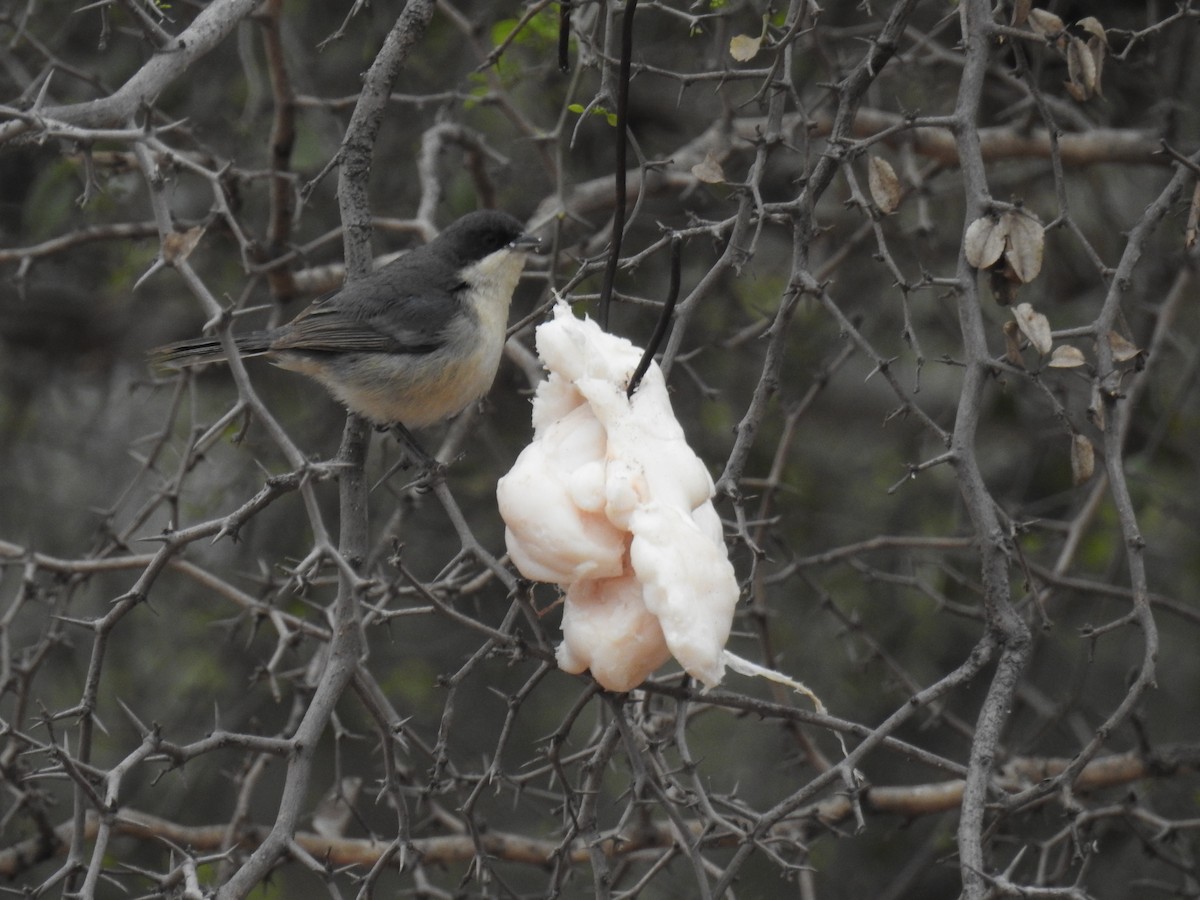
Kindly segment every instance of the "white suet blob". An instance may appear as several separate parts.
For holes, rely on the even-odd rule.
[[[550,375],[538,386],[533,406],[534,439],[497,487],[510,558],[525,577],[558,583],[566,592],[563,622],[564,640],[556,652],[560,667],[572,673],[589,669],[601,686],[614,691],[630,691],[673,655],[686,671],[710,687],[720,682],[725,665],[723,652],[740,590],[728,558],[719,519],[712,505],[713,485],[709,472],[688,445],[672,409],[660,368],[652,363],[631,400],[625,390],[643,352],[626,340],[603,332],[594,321],[577,319],[565,303],[558,303],[552,320],[537,329],[537,350]]]
[[[507,525],[506,540],[513,562],[527,579],[567,584],[585,578],[609,578],[623,574],[627,537],[603,515],[603,433],[585,407],[579,407],[541,430],[541,436],[524,449],[516,465],[496,486],[499,510]]]
[[[577,581],[567,587],[562,624],[564,639],[557,649],[556,656],[560,668],[575,675],[589,669],[597,681],[610,691],[625,692],[636,687],[672,656],[659,621],[648,609],[643,600],[643,587],[637,577],[631,574],[615,578]]]

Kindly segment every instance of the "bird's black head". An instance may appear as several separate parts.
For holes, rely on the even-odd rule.
[[[515,243],[527,247],[537,245],[537,239],[525,234],[523,224],[513,216],[496,210],[481,210],[466,214],[442,231],[431,246],[460,265],[470,264]]]

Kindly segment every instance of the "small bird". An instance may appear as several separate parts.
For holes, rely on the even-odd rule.
[[[434,240],[312,304],[284,326],[236,335],[234,341],[242,356],[265,356],[278,366],[315,378],[350,410],[381,426],[425,427],[455,415],[489,391],[503,350],[510,301],[524,266],[527,252],[541,243],[515,217],[495,210],[470,212],[442,231]],[[197,337],[152,350],[151,359],[160,366],[177,369],[227,359],[218,339]]]

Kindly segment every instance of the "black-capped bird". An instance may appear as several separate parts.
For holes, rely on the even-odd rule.
[[[421,428],[451,417],[486,394],[492,384],[503,349],[510,301],[524,266],[527,251],[540,243],[516,218],[500,211],[470,212],[442,231],[434,240],[317,301],[281,327],[235,335],[234,341],[242,356],[265,356],[278,366],[314,377],[349,409],[377,424]],[[153,350],[152,359],[159,365],[175,369],[226,359],[217,339],[197,337]]]

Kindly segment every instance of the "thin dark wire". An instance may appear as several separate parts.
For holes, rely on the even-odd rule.
[[[600,296],[597,320],[601,327],[607,330],[609,308],[622,242],[626,211],[627,111],[633,37],[633,23],[637,0],[626,0],[622,32],[622,41],[618,80],[615,177],[615,202],[611,249],[605,270]]]
[[[668,295],[654,332],[637,367],[634,372],[627,389],[627,397],[631,398],[650,365],[653,358],[666,336],[680,290],[681,254],[682,239],[677,235],[673,235],[671,242],[670,271]]]
[[[572,5],[571,0],[561,0],[560,7],[558,41],[558,66],[561,72],[566,73],[570,70],[569,49],[569,44],[571,9]]]

